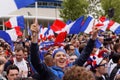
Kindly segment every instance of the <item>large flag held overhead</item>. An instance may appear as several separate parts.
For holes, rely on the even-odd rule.
[[[81,17],[74,21],[73,23],[74,23],[69,29],[69,34],[79,34],[82,23],[84,19],[84,16],[81,16]]]
[[[35,2],[37,0],[0,0],[0,16],[7,15],[12,12],[24,7],[29,5]]]
[[[110,21],[108,25],[108,29],[112,31],[113,32],[118,35],[119,33],[120,35],[120,24],[111,20]]]
[[[65,23],[59,20],[54,21],[53,26],[52,24],[51,28],[54,32],[60,34],[58,33],[65,32],[66,30],[67,34],[78,34],[80,31],[81,26],[84,19],[84,16],[82,16],[80,17],[74,21],[73,22],[69,21],[71,22],[66,24]]]
[[[96,20],[93,18],[89,16],[88,16],[83,25],[84,26],[82,26],[80,31],[86,33],[90,33],[91,32],[93,28],[95,23],[96,23]]]
[[[51,28],[54,32],[61,31],[66,25],[63,21],[56,19],[51,26]]]
[[[10,18],[6,23],[5,21],[5,26],[8,28],[20,27],[21,29],[25,29],[25,28],[24,24],[25,26],[24,17],[22,16],[18,16]]]
[[[109,19],[108,20],[105,16],[101,16],[99,19],[99,23],[97,23],[102,25],[100,26],[101,28],[100,27],[101,31],[106,31],[109,23],[110,22]]]

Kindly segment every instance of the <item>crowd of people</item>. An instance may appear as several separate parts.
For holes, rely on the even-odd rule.
[[[63,43],[55,43],[51,45],[40,47],[40,45],[42,41],[38,39],[39,29],[38,24],[34,23],[35,24],[31,24],[31,27],[32,35],[23,40],[22,36],[17,38],[19,39],[14,43],[13,52],[9,44],[6,42],[1,38],[0,41],[0,80],[120,80],[120,36],[113,33],[109,31],[104,32],[100,32],[100,29],[99,29],[95,27],[92,32],[93,33],[89,34],[82,33],[78,35],[67,35]],[[100,46],[97,46],[96,40],[97,41],[101,42]],[[54,38],[49,39],[51,40],[45,40],[48,41],[53,41],[54,43]]]

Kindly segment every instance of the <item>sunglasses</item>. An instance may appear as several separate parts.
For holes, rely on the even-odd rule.
[[[101,66],[107,67],[108,64],[106,63],[104,64],[97,65],[100,67]]]

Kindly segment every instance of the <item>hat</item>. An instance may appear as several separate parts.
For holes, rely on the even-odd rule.
[[[94,55],[93,55],[89,57],[87,61],[84,65],[87,69],[92,70],[93,70],[99,66],[103,59],[102,57],[99,58],[98,56]]]
[[[55,53],[62,52],[65,54],[66,54],[66,51],[64,49],[60,48],[56,49],[53,51],[52,57],[55,58],[53,57],[57,54]]]

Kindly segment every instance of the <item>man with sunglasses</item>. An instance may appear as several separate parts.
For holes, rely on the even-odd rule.
[[[108,68],[108,64],[107,59],[106,61],[103,57],[99,57],[95,55],[93,56],[93,55],[89,57],[91,58],[89,58],[84,66],[88,69],[89,69],[94,73],[96,80],[110,80],[108,74],[107,75]]]

